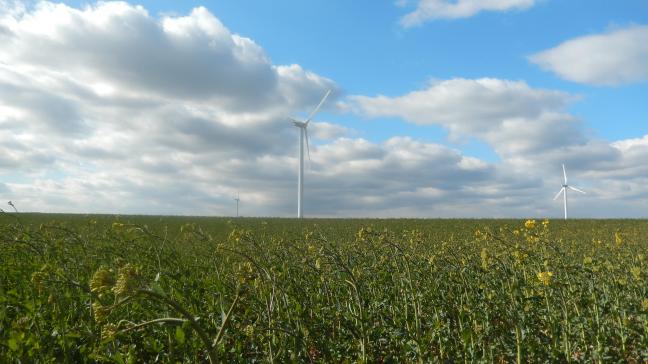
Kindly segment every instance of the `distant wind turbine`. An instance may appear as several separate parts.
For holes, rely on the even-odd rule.
[[[236,217],[240,216],[239,215],[239,204],[240,200],[239,193],[237,193],[237,197],[234,199],[236,202]]]
[[[561,193],[563,194],[564,206],[564,219],[567,220],[568,214],[568,205],[567,190],[570,189],[577,192],[584,194],[585,194],[585,192],[579,189],[572,186],[568,185],[568,181],[566,171],[564,163],[562,166],[563,170],[564,182],[561,189],[556,195],[553,200],[555,200],[559,197]]]
[[[307,119],[302,121],[291,117],[290,119],[294,125],[300,129],[299,148],[299,163],[298,186],[298,203],[297,218],[303,218],[303,192],[304,170],[304,140],[305,138],[309,161],[310,161],[309,141],[307,128],[309,123],[319,110],[332,91],[328,90],[315,109],[310,114]]]

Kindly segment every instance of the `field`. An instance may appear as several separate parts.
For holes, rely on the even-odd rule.
[[[648,363],[648,221],[640,220],[344,220],[233,219],[215,218],[16,214],[1,213],[0,222],[0,362],[312,362],[513,362],[536,363],[555,362]]]

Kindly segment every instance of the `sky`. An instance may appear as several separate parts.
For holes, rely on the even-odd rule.
[[[235,197],[239,194],[241,216],[296,216],[299,133],[288,117],[306,117],[328,89],[333,92],[310,125],[310,162],[306,160],[304,216],[310,217],[480,217],[561,218],[562,199],[553,200],[562,185],[562,163],[566,166],[569,182],[587,193],[569,192],[569,215],[584,218],[648,218],[648,23],[648,2],[641,0],[451,0],[283,0],[155,1],[121,2],[0,0],[0,200],[11,201],[19,211],[173,215],[232,216],[236,211]]]

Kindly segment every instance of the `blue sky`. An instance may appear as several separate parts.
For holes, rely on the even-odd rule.
[[[0,35],[7,38],[0,50],[1,77],[0,125],[5,131],[8,158],[0,159],[0,192],[15,200],[22,196],[26,210],[158,213],[160,208],[179,214],[227,214],[232,195],[241,192],[242,208],[251,215],[292,215],[295,154],[276,146],[293,142],[292,130],[284,126],[286,116],[307,113],[327,87],[337,91],[316,119],[312,170],[306,175],[313,216],[553,216],[561,211],[552,199],[562,163],[567,163],[578,181],[592,192],[574,212],[582,217],[643,216],[648,190],[644,190],[648,173],[639,163],[648,155],[648,46],[648,2],[637,0],[622,1],[492,0],[489,7],[476,0],[337,1],[150,1],[97,3],[92,1],[26,2],[0,1]],[[167,172],[157,192],[141,198],[145,186],[159,180]],[[195,203],[189,206],[177,202],[179,190],[187,190]],[[120,207],[109,196],[117,194],[133,201]],[[222,169],[211,170],[207,161],[222,161]],[[104,190],[96,205],[90,191]],[[260,192],[267,181],[273,182],[273,191]],[[524,199],[514,207],[509,193]],[[173,88],[174,83],[186,87],[183,92]],[[59,197],[50,201],[46,191]]]

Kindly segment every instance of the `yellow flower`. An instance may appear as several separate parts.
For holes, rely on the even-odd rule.
[[[254,326],[251,325],[247,325],[244,329],[245,336],[246,335],[248,338],[252,338],[254,335]]]
[[[641,276],[641,270],[640,268],[635,266],[630,269],[630,271],[633,276],[635,280],[640,280]]]
[[[641,305],[643,310],[646,311],[648,311],[648,298],[644,298],[642,301]]]
[[[592,264],[593,260],[592,257],[585,257],[583,260],[583,264],[586,265]]]
[[[486,248],[482,248],[480,255],[481,256],[482,268],[486,270],[487,270],[490,264],[490,260],[488,254],[488,250],[487,252]]]
[[[620,231],[616,231],[615,234],[615,241],[616,245],[621,245],[623,243],[623,239],[621,234]]]
[[[515,259],[515,264],[520,265],[521,265],[528,256],[528,254],[524,253],[521,252],[516,250],[516,251],[513,252],[512,255]]]
[[[619,278],[617,281],[618,284],[622,286],[626,286],[627,284],[627,279],[623,278]]]
[[[525,228],[530,230],[534,228],[535,228],[536,224],[536,220],[527,220],[524,225],[525,225]]]
[[[546,272],[539,272],[537,273],[537,277],[540,282],[546,286],[548,286],[551,282],[551,278],[552,280],[553,273],[549,271],[544,271]]]

